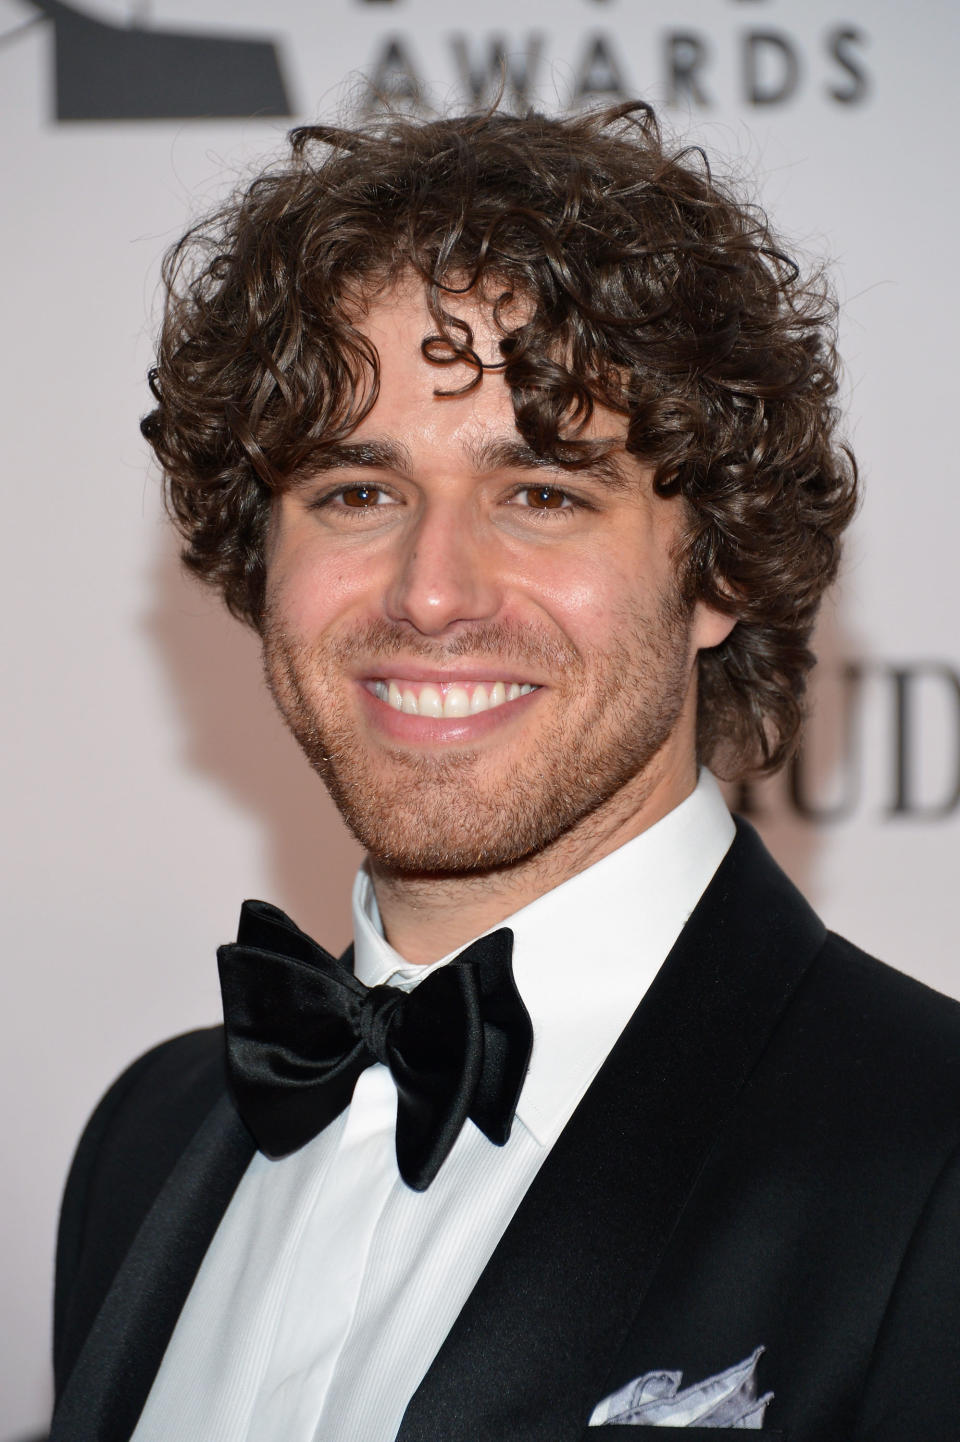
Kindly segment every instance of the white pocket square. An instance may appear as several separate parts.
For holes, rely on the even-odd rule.
[[[764,1348],[759,1346],[749,1358],[716,1375],[680,1390],[682,1371],[653,1371],[645,1373],[601,1401],[591,1415],[588,1426],[615,1425],[689,1427],[754,1430],[762,1429],[765,1410],[774,1393],[757,1396],[756,1367]]]

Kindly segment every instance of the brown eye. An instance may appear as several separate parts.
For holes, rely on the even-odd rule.
[[[547,486],[527,488],[526,494],[528,499],[528,504],[531,508],[542,509],[559,509],[563,507],[566,499],[565,493],[555,488]]]
[[[374,506],[378,503],[379,491],[374,487],[361,485],[346,488],[340,493],[343,503],[352,508],[363,508]]]

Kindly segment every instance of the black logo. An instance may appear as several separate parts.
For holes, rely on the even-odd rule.
[[[786,775],[763,787],[744,783],[735,794],[735,809],[762,819],[783,810],[817,824],[836,824],[866,811],[885,820],[942,821],[954,816],[960,806],[960,673],[952,664],[938,660],[919,660],[909,663],[851,662],[826,670],[817,683],[818,700],[803,749],[787,768]]]
[[[275,42],[268,39],[155,30],[136,24],[121,27],[96,19],[59,0],[26,0],[53,29],[55,54],[55,114],[58,121],[289,117],[292,113]]]
[[[796,37],[774,30],[719,31],[716,35],[694,30],[665,29],[647,37],[594,30],[579,34],[572,51],[556,53],[555,36],[542,32],[448,34],[442,38],[441,55],[446,51],[447,69],[441,80],[445,91],[452,85],[470,104],[485,105],[502,90],[509,104],[522,108],[533,102],[538,84],[559,61],[571,78],[567,103],[574,107],[617,103],[643,94],[654,85],[665,93],[667,106],[706,111],[727,102],[770,111],[787,106],[811,90],[829,104],[852,108],[868,100],[873,85],[863,56],[869,40],[864,32],[846,24],[828,28],[816,46],[804,47]],[[392,32],[381,36],[368,69],[368,109],[403,108],[416,113],[430,110],[429,88],[441,78],[420,67],[415,34]]]

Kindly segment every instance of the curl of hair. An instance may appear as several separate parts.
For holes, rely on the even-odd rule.
[[[220,590],[231,612],[258,628],[264,615],[266,534],[273,497],[325,446],[347,436],[376,401],[377,357],[362,331],[363,297],[411,273],[423,279],[436,330],[422,350],[434,362],[466,360],[477,385],[484,374],[468,327],[447,309],[450,296],[477,289],[493,308],[519,433],[539,452],[574,468],[594,453],[582,430],[598,403],[626,417],[628,451],[653,466],[657,492],[684,497],[688,524],[679,565],[685,594],[738,618],[726,642],[699,656],[698,744],[701,757],[726,777],[777,768],[795,747],[802,722],[813,624],[821,596],[837,571],[841,536],[855,508],[857,475],[853,456],[837,439],[835,307],[821,273],[806,279],[776,241],[762,212],[716,180],[699,150],[666,148],[651,108],[640,103],[560,119],[498,112],[422,122],[392,115],[355,131],[316,124],[291,133],[292,155],[187,233],[164,259],[166,308],[151,387],[156,404],[141,425],[163,468],[168,506],[183,536],[185,565]]]

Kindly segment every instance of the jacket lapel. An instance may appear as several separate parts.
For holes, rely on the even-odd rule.
[[[823,925],[768,855],[752,828],[739,822],[737,838],[657,977],[545,1162],[405,1414],[397,1442],[436,1442],[437,1437],[470,1437],[472,1442],[555,1442],[580,1436],[595,1403],[606,1393],[608,1374],[718,1129],[764,1049],[785,1007],[825,937]]]
[[[50,1442],[127,1442],[136,1424],[173,1329],[211,1239],[255,1148],[226,1095],[222,1097],[208,1114],[155,1199],[110,1287],[67,1383],[53,1421]]]

